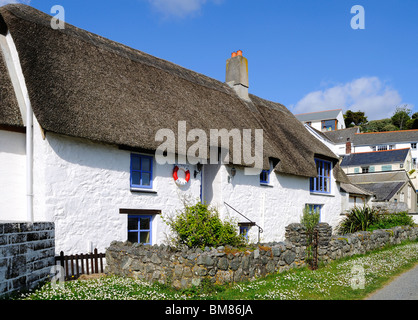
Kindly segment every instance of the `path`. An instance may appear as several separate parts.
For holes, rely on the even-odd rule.
[[[418,263],[414,268],[402,274],[381,289],[378,290],[367,298],[367,300],[418,300]]]

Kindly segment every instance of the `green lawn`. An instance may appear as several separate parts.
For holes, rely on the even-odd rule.
[[[216,287],[204,281],[201,286],[181,291],[177,291],[166,286],[157,284],[153,285],[127,278],[117,277],[106,277],[95,280],[66,282],[63,287],[53,286],[49,283],[34,292],[23,295],[18,299],[39,300],[101,300],[105,299],[114,300],[178,300],[183,299],[248,300],[308,300],[313,299],[324,300],[346,300],[363,299],[372,292],[381,287],[393,277],[414,266],[418,261],[418,242],[416,241],[376,251],[363,255],[347,258],[321,267],[315,271],[304,268],[272,275],[252,282]],[[358,271],[363,271],[364,277],[364,290],[360,283],[353,282],[353,278],[362,278]]]

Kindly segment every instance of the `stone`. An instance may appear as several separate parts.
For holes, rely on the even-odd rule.
[[[294,252],[290,251],[286,251],[283,256],[284,260],[286,263],[286,264],[290,265],[295,259],[296,255]]]
[[[229,265],[228,262],[227,258],[224,257],[220,259],[218,263],[218,268],[222,270],[227,270]]]
[[[282,252],[280,247],[273,247],[272,249],[272,253],[274,257],[279,257],[281,255],[281,251]]]
[[[208,255],[206,254],[202,255],[200,255],[197,260],[197,264],[200,265],[212,266],[214,263],[213,259]]]
[[[239,268],[240,264],[240,262],[238,258],[235,258],[229,262],[229,267],[234,271],[235,271]]]

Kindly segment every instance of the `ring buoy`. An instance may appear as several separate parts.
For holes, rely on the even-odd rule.
[[[176,165],[174,168],[173,173],[173,177],[177,185],[185,185],[189,182],[190,178],[190,172],[187,167]],[[179,178],[178,175],[178,171],[181,170],[185,172],[185,178]]]

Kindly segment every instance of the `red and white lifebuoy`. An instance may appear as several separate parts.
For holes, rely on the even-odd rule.
[[[178,165],[176,165],[173,170],[173,177],[177,185],[185,185],[189,182],[190,178],[190,172],[187,167]],[[183,171],[185,176],[184,178],[179,178],[178,173],[179,170]]]

